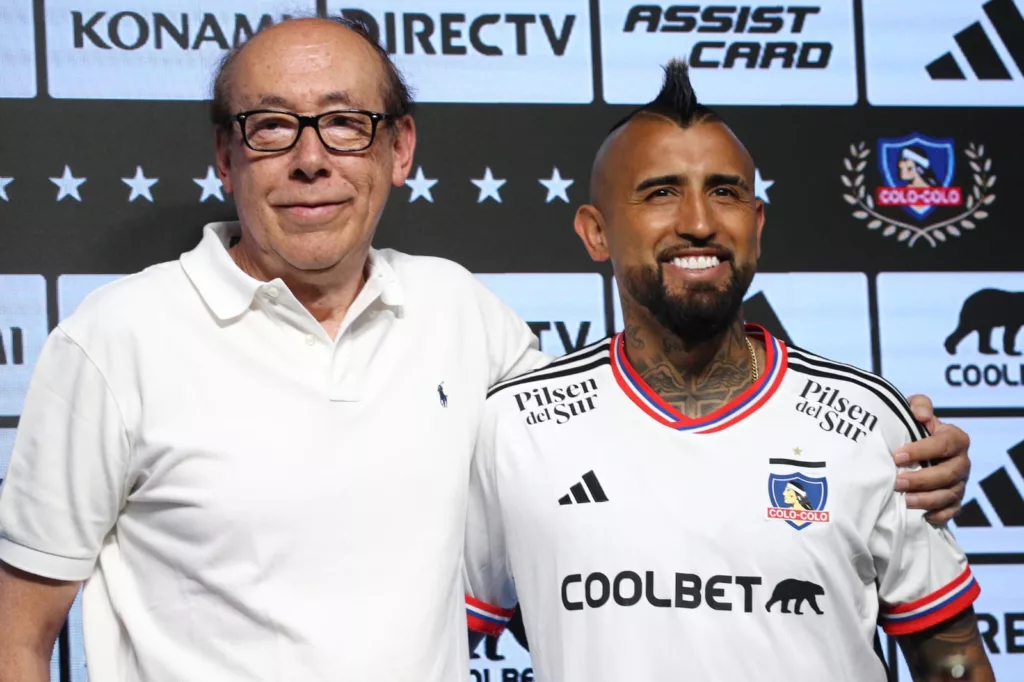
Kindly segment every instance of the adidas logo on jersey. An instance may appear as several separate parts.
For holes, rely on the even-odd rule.
[[[991,38],[980,21],[974,22],[956,34],[954,39],[975,78],[979,80],[1014,80],[1012,69],[1001,57],[996,45],[997,40],[1001,42],[1007,53],[1020,71],[1024,72],[1024,18],[1012,0],[991,0],[982,6],[998,37]],[[926,70],[932,80],[970,80],[951,50],[927,65]]]
[[[532,425],[548,422],[564,424],[574,417],[590,412],[596,408],[595,400],[598,396],[598,388],[595,378],[590,378],[583,381],[552,388],[545,386],[530,389],[513,394],[520,412],[527,412],[526,424]]]
[[[591,470],[582,476],[582,483],[577,483],[570,487],[570,492],[558,499],[559,505],[570,505],[574,503],[580,504],[594,502],[607,502],[608,499],[603,489],[594,472]],[[591,496],[588,497],[587,491]]]

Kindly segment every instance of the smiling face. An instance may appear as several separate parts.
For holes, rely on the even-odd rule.
[[[226,189],[234,194],[244,239],[250,239],[271,269],[310,272],[329,270],[349,257],[364,260],[392,184],[401,185],[408,173],[416,138],[412,120],[408,118],[395,122],[381,123],[371,148],[357,153],[336,153],[324,148],[313,129],[305,128],[297,144],[287,152],[255,152],[245,146],[237,122],[229,134],[217,134],[218,170]],[[313,19],[282,23],[255,36],[238,56],[231,73],[231,114],[257,109],[275,109],[310,115],[338,109],[362,109],[383,113],[384,67],[372,47],[353,31],[328,21]]]
[[[754,164],[747,151],[724,124],[717,122],[697,123],[685,129],[660,116],[641,114],[608,138],[595,163],[593,189],[595,205],[582,207],[577,216],[577,229],[595,260],[611,259],[624,305],[639,304],[670,331],[683,340],[710,338],[728,326],[735,318],[756,269],[764,216],[762,202],[754,197]]]

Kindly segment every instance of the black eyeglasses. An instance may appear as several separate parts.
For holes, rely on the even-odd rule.
[[[396,115],[362,110],[344,110],[330,111],[314,116],[303,116],[288,111],[268,110],[253,110],[237,114],[234,118],[239,122],[244,143],[251,149],[260,152],[281,152],[292,148],[297,143],[304,128],[308,126],[314,128],[322,144],[328,149],[338,152],[358,152],[369,148],[373,143],[379,122],[398,119]]]

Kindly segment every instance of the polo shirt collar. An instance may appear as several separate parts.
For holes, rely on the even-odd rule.
[[[231,241],[241,233],[239,222],[234,221],[207,224],[203,230],[203,236],[196,248],[181,255],[180,261],[185,272],[206,304],[218,319],[225,321],[239,317],[249,309],[258,291],[267,284],[250,276],[239,268],[228,252]],[[371,248],[369,256],[370,267],[367,284],[374,298],[379,297],[384,305],[400,308],[404,302],[404,293],[397,275],[383,253]],[[281,281],[275,280],[281,286],[285,286]]]

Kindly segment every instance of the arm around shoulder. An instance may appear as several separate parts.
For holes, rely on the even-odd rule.
[[[0,562],[0,682],[50,682],[50,660],[55,642],[77,593],[80,583],[53,580],[32,575]]]

